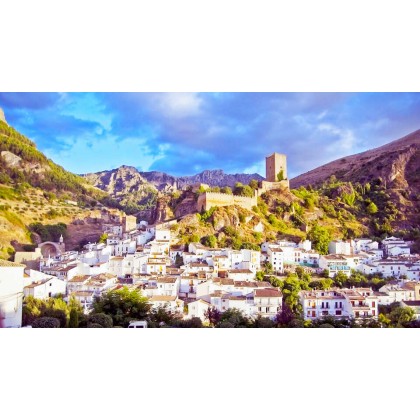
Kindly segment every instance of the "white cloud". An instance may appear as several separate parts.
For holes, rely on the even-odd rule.
[[[160,112],[168,117],[181,118],[198,115],[200,112],[203,101],[197,93],[161,93],[153,96],[157,102],[157,107]]]

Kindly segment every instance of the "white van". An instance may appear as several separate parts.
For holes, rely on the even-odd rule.
[[[131,321],[128,327],[129,328],[147,328],[147,321]]]

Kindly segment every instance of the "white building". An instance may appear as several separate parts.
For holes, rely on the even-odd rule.
[[[347,300],[344,294],[339,291],[341,290],[334,289],[330,290],[321,290],[303,291],[299,292],[299,299],[303,309],[304,320],[310,320],[325,316],[332,316],[340,318],[343,317],[349,317],[353,314],[348,311],[348,307]]]
[[[284,254],[282,248],[278,246],[272,245],[270,245],[267,249],[267,257],[268,261],[272,266],[275,273],[283,273],[284,269]]]
[[[410,255],[410,248],[407,242],[401,239],[394,237],[390,237],[385,239],[382,241],[382,246],[384,250],[385,255],[389,256]]]
[[[254,290],[253,296],[254,304],[254,315],[258,315],[272,319],[276,316],[276,314],[282,310],[282,294],[279,289],[275,288],[268,288],[264,289],[258,289]]]
[[[211,304],[201,299],[198,299],[198,300],[188,303],[188,317],[190,318],[195,317],[200,318],[202,322],[208,321],[207,320],[205,316],[205,315],[210,307],[211,307]]]
[[[6,328],[11,327],[22,327],[22,305],[24,285],[24,271],[25,265],[12,262],[0,259],[0,327]]]
[[[24,287],[24,293],[25,297],[30,296],[40,299],[45,299],[59,295],[66,296],[66,282],[57,278],[52,276],[51,277],[47,277],[42,280],[38,280]]]
[[[351,268],[346,257],[343,255],[321,255],[319,259],[319,268],[321,269],[328,270],[328,274],[331,279],[339,272],[343,272],[348,278],[351,274]]]
[[[169,312],[174,313],[183,313],[184,306],[184,302],[175,296],[161,295],[155,295],[150,298],[149,301],[152,305],[152,308],[156,309],[160,308],[164,309]]]
[[[339,318],[350,318],[358,320],[368,318],[377,318],[378,314],[378,309],[379,299],[372,289],[365,288],[343,289],[320,290],[304,291],[299,292],[299,298],[303,308],[304,320],[313,319],[325,316],[331,316]]]
[[[348,255],[352,254],[352,250],[351,243],[350,241],[343,241],[339,240],[337,241],[331,241],[328,246],[329,254],[337,254]]]

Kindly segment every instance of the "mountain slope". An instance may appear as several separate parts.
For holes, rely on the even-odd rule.
[[[411,230],[420,228],[420,129],[409,135],[380,147],[361,153],[336,160],[299,176],[291,180],[291,187],[296,188],[310,185],[322,193],[331,194],[333,189],[337,189],[346,190],[347,195],[356,193],[361,205],[363,200],[366,206],[370,206],[372,213],[371,222],[383,226],[373,231],[386,233],[396,229]],[[377,212],[374,207],[378,207]]]
[[[290,182],[292,188],[297,188],[302,185],[318,185],[334,174],[339,180],[364,183],[379,178],[386,182],[388,188],[406,188],[412,185],[417,191],[419,177],[417,176],[420,164],[420,129],[409,135],[380,147],[357,154],[341,158],[293,178]]]

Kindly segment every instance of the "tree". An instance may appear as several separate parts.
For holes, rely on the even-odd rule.
[[[232,308],[227,310],[221,314],[220,320],[216,327],[227,328],[242,328],[251,326],[251,320],[240,310],[236,308]]]
[[[78,328],[79,324],[79,312],[75,309],[74,308],[70,310],[69,328]]]
[[[277,313],[274,319],[274,323],[279,327],[301,328],[304,327],[304,323],[302,317],[298,315],[290,308],[288,304],[284,304],[281,311]]]
[[[209,321],[210,326],[216,326],[219,322],[221,318],[221,313],[217,308],[213,307],[209,307],[206,312],[205,314],[205,318]]]
[[[254,195],[254,190],[250,187],[247,185],[242,185],[241,183],[237,183],[234,190],[234,194],[237,195],[247,197],[253,197]]]
[[[248,183],[250,184],[248,184],[250,188],[254,190],[258,189],[258,185],[259,185],[258,181],[254,179],[253,179]]]
[[[148,314],[151,306],[148,302],[147,298],[142,296],[141,292],[138,290],[129,290],[125,285],[123,288],[115,290],[108,291],[101,296],[95,298],[93,305],[93,313],[103,313],[111,316],[114,326],[118,326],[127,327],[131,320],[144,320]]]
[[[284,173],[283,168],[282,171],[281,169],[277,175],[277,181],[279,181],[279,182],[284,180]]]
[[[348,279],[346,275],[341,271],[339,271],[335,274],[334,279],[334,283],[339,287],[343,287],[344,283],[347,282]]]
[[[300,266],[297,266],[295,270],[295,272],[299,279],[302,279],[304,272],[304,268]]]
[[[181,255],[177,253],[176,257],[175,258],[175,266],[179,268],[180,267],[184,264],[183,257]]]
[[[232,195],[233,194],[232,189],[228,186],[224,186],[226,187],[222,187],[220,191],[221,191],[221,193]]]
[[[413,309],[409,307],[403,307],[399,306],[392,310],[390,314],[389,315],[389,320],[391,321],[391,325],[398,328],[405,327],[412,321],[415,319],[415,313]]]
[[[263,281],[264,277],[264,272],[262,271],[257,271],[256,274],[256,280],[259,281]]]
[[[328,254],[328,245],[332,238],[330,232],[325,228],[317,224],[315,224],[311,229],[308,234],[308,238],[312,243],[315,250],[322,254]]]
[[[206,235],[202,240],[203,245],[212,248],[216,248],[217,244],[217,238],[213,235]]]
[[[99,238],[98,242],[100,243],[104,243],[104,245],[107,241],[108,235],[107,233],[103,233]]]
[[[272,320],[268,318],[258,315],[256,319],[253,321],[252,326],[254,328],[274,328],[276,325],[276,323]]]

